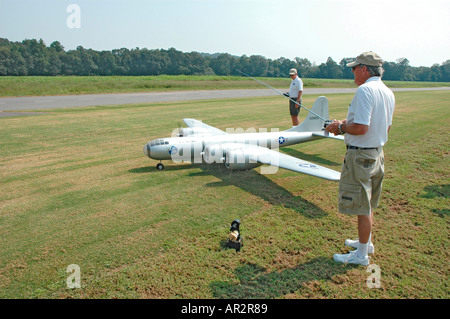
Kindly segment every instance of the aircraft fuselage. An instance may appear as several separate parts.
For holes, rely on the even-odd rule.
[[[201,163],[203,153],[208,145],[219,144],[246,144],[264,147],[271,149],[277,149],[282,147],[322,138],[319,136],[313,136],[312,132],[284,132],[250,133],[232,134],[212,136],[197,136],[175,137],[155,139],[144,145],[144,154],[150,158],[158,160],[166,160],[170,159],[174,160],[181,157],[185,160],[189,159],[197,163]]]

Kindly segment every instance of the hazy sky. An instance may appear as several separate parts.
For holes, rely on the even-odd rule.
[[[317,64],[323,63],[330,57],[337,62],[346,57],[356,57],[359,53],[371,50],[377,52],[385,61],[394,61],[400,58],[407,58],[412,66],[431,66],[435,63],[440,64],[450,58],[450,0],[224,0],[0,0],[0,36],[11,41],[21,41],[25,39],[43,39],[47,45],[57,40],[68,50],[75,49],[78,45],[96,50],[109,50],[121,48],[175,49],[185,52],[229,53],[235,55],[260,55],[272,59],[283,57],[290,59],[297,57],[306,58]]]

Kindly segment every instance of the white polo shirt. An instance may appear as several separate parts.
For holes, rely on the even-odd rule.
[[[297,76],[294,80],[291,81],[289,92],[289,97],[293,98],[297,98],[300,91],[303,91],[303,83],[301,79]]]
[[[370,77],[363,85],[359,86],[349,107],[347,117],[347,123],[352,123],[363,124],[369,126],[367,133],[363,135],[357,135],[345,134],[345,144],[353,146],[367,148],[383,146],[388,141],[388,129],[392,122],[393,114],[395,106],[395,98],[393,92],[381,81],[381,77]]]

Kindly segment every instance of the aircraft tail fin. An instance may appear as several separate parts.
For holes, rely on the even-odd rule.
[[[292,132],[308,132],[321,131],[324,126],[324,120],[316,115],[320,115],[322,118],[329,119],[328,100],[325,96],[321,96],[316,99],[311,109],[309,109],[313,112],[309,112],[307,116],[303,122],[297,126],[285,131]]]

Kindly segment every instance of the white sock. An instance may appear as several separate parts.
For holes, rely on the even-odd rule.
[[[369,257],[368,256],[368,250],[369,242],[365,244],[359,243],[357,251],[357,255],[361,258]]]
[[[362,258],[367,257],[368,255],[368,248],[371,242],[371,237],[372,233],[370,233],[369,236],[368,242],[366,244],[362,244],[360,241],[358,245],[357,254]]]

